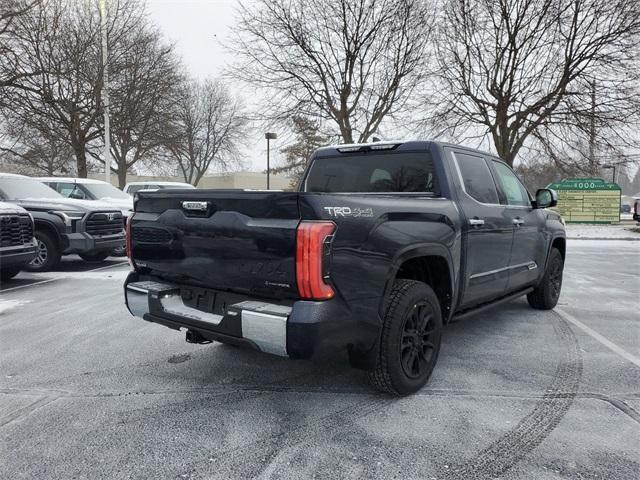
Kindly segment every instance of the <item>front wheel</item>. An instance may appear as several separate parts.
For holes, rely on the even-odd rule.
[[[36,230],[35,235],[37,246],[37,255],[24,269],[34,272],[43,272],[51,270],[57,266],[61,258],[61,252],[58,244],[51,234],[45,231],[40,230]]]
[[[531,292],[527,296],[527,300],[531,307],[542,310],[549,310],[554,308],[557,304],[561,292],[564,261],[561,253],[557,248],[552,248],[544,275],[539,285]]]
[[[88,262],[101,262],[103,261],[109,256],[111,252],[107,251],[100,251],[102,252],[86,253],[82,253],[78,255],[84,260]]]
[[[416,392],[426,384],[436,364],[440,348],[442,331],[442,319],[439,301],[433,290],[423,282],[402,279],[395,282],[387,302],[387,307],[383,322],[378,355],[375,369],[369,373],[370,383],[377,389],[396,396],[406,395]]]

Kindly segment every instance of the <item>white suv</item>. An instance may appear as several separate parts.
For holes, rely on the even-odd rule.
[[[150,181],[146,182],[135,182],[127,183],[122,191],[132,196],[137,192],[141,190],[149,190],[172,189],[194,189],[195,187],[188,183],[175,182],[159,181]]]

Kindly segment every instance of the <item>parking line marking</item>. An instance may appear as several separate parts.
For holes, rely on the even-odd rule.
[[[121,266],[128,264],[127,260],[122,262],[116,263],[114,264],[96,268],[95,269],[87,270],[88,272],[91,271],[96,271],[103,270],[114,267]]]
[[[578,320],[576,318],[560,309],[557,308],[553,310],[564,319],[578,327],[590,336],[623,358],[639,367],[640,367],[640,359],[617,345]]]
[[[37,285],[52,282],[58,280],[58,278],[52,278],[44,280],[43,280],[36,282],[18,286],[6,289],[0,290],[0,293],[4,293],[16,290],[23,288]]]
[[[49,279],[43,280],[32,283],[27,284],[5,289],[0,290],[0,293],[4,293],[24,288],[34,286],[51,282],[61,279],[59,278],[51,278]],[[125,262],[121,262],[114,264],[96,268],[95,269],[87,270],[86,272],[98,271],[125,265],[129,262]]]

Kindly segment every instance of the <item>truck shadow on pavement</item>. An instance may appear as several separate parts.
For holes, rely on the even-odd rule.
[[[527,392],[544,390],[552,379],[557,363],[566,353],[568,347],[555,326],[562,320],[553,313],[534,311],[523,302],[514,302],[478,316],[450,324],[445,327],[440,355],[434,374],[423,390],[454,388],[490,390],[495,388],[512,392],[523,389]],[[271,391],[310,391],[378,395],[368,384],[366,373],[349,367],[346,355],[317,361],[293,360],[268,355],[249,349],[214,343],[210,345],[196,346],[188,352],[181,351],[165,357],[165,366],[158,366],[169,381],[178,382],[187,374],[190,380],[200,388],[210,389],[219,387]],[[528,338],[529,348],[523,349],[518,346],[524,337]],[[528,374],[523,382],[523,368]]]

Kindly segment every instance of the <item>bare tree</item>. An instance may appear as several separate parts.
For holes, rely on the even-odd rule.
[[[8,87],[17,87],[21,86],[21,80],[26,77],[39,74],[38,70],[26,70],[19,67],[22,61],[21,57],[15,46],[16,35],[15,26],[17,20],[22,16],[26,15],[33,9],[40,4],[44,0],[3,0],[0,4],[0,95],[2,90]]]
[[[246,118],[243,114],[239,103],[221,82],[206,80],[202,82],[194,81],[187,81],[182,84],[164,145],[175,160],[186,182],[196,185],[208,170],[213,167],[226,171],[238,161],[238,145],[245,135]]]
[[[8,141],[0,141],[0,159],[16,167],[17,173],[41,175],[69,174],[74,171],[73,152],[61,133],[56,130],[55,125],[40,125],[36,122],[27,123],[16,121],[8,116],[3,123],[3,130]]]
[[[99,137],[100,133],[97,123],[100,111],[101,67],[99,45],[99,22],[96,13],[92,12],[93,5],[62,0],[53,0],[39,5],[26,15],[16,21],[17,51],[23,60],[20,66],[25,72],[40,71],[38,76],[25,76],[21,82],[21,88],[13,88],[8,96],[7,107],[26,123],[37,122],[42,124],[41,119],[46,118],[46,123],[56,125],[56,130],[63,130],[76,158],[78,176],[87,177],[86,147],[89,142]]]
[[[637,128],[640,122],[640,61],[637,70],[623,73],[625,77],[634,77],[634,81],[619,83],[612,89],[611,80],[604,86],[600,86],[595,81],[581,80],[576,90],[585,94],[567,96],[559,107],[557,112],[533,132],[534,141],[529,146],[527,155],[538,154],[549,159],[561,168],[565,166],[589,176],[603,176],[603,165],[614,163],[620,167],[637,162],[637,155],[633,155],[633,148],[640,139],[637,133]],[[610,79],[615,78],[616,71],[608,73]]]
[[[149,159],[160,148],[164,141],[164,127],[171,113],[172,102],[175,97],[174,91],[180,80],[178,72],[178,62],[172,47],[164,42],[159,31],[151,26],[143,24],[135,31],[124,35],[116,41],[113,50],[116,54],[110,64],[110,115],[111,155],[116,167],[111,169],[117,174],[120,188],[124,187],[128,171],[141,160]],[[89,149],[93,157],[103,162],[102,153],[102,142]]]
[[[260,0],[239,8],[237,36],[231,49],[239,57],[232,74],[256,87],[264,88],[269,103],[261,110],[268,119],[287,120],[296,114],[329,120],[336,126],[344,142],[365,141],[379,128],[383,120],[406,112],[407,102],[422,76],[424,53],[429,41],[431,13],[423,0]]]
[[[511,165],[522,146],[544,127],[566,123],[571,109],[584,111],[590,108],[591,84],[595,83],[606,94],[601,103],[611,102],[606,109],[595,109],[591,111],[603,121],[619,108],[616,120],[624,120],[625,103],[630,97],[623,92],[633,84],[633,78],[612,73],[631,71],[638,46],[640,27],[640,8],[637,0],[447,0],[440,21],[436,55],[440,68],[429,93],[429,101],[434,113],[432,119],[437,129],[456,136],[463,132],[478,131],[480,136],[489,136],[498,154]],[[613,89],[621,94],[612,94]]]
[[[76,162],[77,176],[86,177],[88,169],[87,152],[91,144],[102,137],[102,107],[103,67],[100,46],[100,19],[97,4],[93,2],[77,2],[73,0],[49,0],[37,5],[26,14],[16,18],[13,33],[13,48],[21,60],[15,75],[22,75],[18,85],[5,90],[6,96],[5,108],[10,109],[15,117],[32,126],[33,122],[55,126],[56,131],[61,132],[73,150]],[[136,0],[115,0],[110,2],[108,33],[111,60],[114,64],[124,57],[131,43],[124,40],[136,35],[144,25],[145,20],[142,2]],[[31,75],[36,70],[39,75]]]

